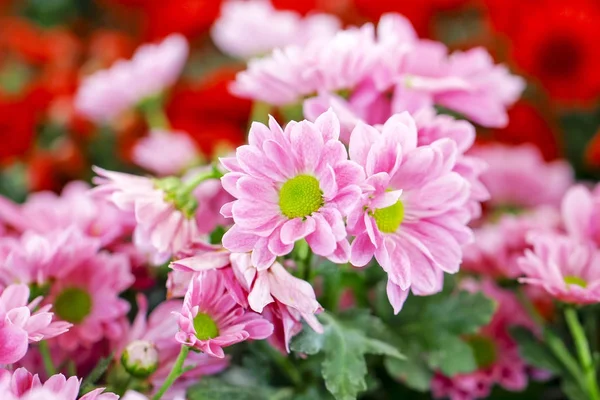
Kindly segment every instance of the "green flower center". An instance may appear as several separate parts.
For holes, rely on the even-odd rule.
[[[565,276],[564,278],[564,282],[568,285],[576,285],[586,289],[587,286],[587,282],[583,279],[581,277],[573,276]]]
[[[496,360],[498,355],[496,346],[494,342],[489,338],[481,335],[472,335],[465,339],[466,343],[471,347],[476,363],[479,368],[486,368],[492,365]]]
[[[392,233],[397,231],[402,222],[404,218],[404,206],[402,202],[398,200],[398,202],[388,207],[380,209],[376,209],[373,213],[373,216],[379,230],[384,233]]]
[[[296,218],[303,218],[319,210],[324,205],[323,194],[320,188],[318,180],[314,177],[309,175],[299,175],[284,183],[279,192],[279,205],[282,212],[285,216],[291,219]]]
[[[219,335],[219,330],[215,322],[208,314],[204,313],[198,313],[196,317],[194,317],[193,321],[193,325],[196,332],[196,337],[200,340],[206,340],[214,338]]]
[[[76,324],[80,323],[90,314],[92,307],[92,298],[85,290],[73,287],[64,290],[55,298],[53,310],[62,320]]]

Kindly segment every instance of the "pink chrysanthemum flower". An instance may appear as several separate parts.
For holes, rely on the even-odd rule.
[[[33,375],[24,368],[20,368],[12,372],[4,369],[0,369],[0,391],[3,400],[95,400],[118,400],[119,396],[112,393],[103,393],[104,389],[100,388],[94,390],[80,397],[78,396],[81,384],[81,380],[74,376],[67,379],[64,375],[60,374],[54,375],[49,378],[42,384],[37,374]]]
[[[104,197],[115,204],[121,210],[134,214],[137,223],[134,233],[134,243],[141,249],[145,249],[151,253],[153,262],[158,265],[164,262],[171,256],[188,248],[197,237],[199,233],[194,215],[198,204],[192,193],[195,188],[187,191],[180,180],[174,177],[169,177],[162,179],[154,179],[117,172],[104,170],[96,167],[94,169],[98,175],[93,181],[99,185],[93,190],[96,195]]]
[[[600,251],[593,244],[580,242],[570,237],[558,234],[542,233],[538,234],[531,234],[528,238],[529,243],[533,246],[532,250],[526,250],[524,257],[519,259],[519,265],[525,277],[519,279],[520,282],[541,287],[553,297],[564,302],[576,304],[590,304],[600,302]]]
[[[471,231],[466,225],[470,218],[466,203],[470,196],[470,186],[466,180],[453,170],[457,156],[457,145],[452,139],[435,140],[431,145],[417,147],[417,130],[413,118],[407,113],[392,116],[385,124],[380,132],[371,126],[360,124],[353,130],[350,140],[350,157],[364,168],[367,177],[362,200],[348,217],[348,231],[357,236],[352,244],[350,262],[357,266],[365,266],[374,256],[388,275],[388,296],[396,312],[400,310],[410,288],[417,294],[430,294],[440,291],[444,272],[453,273],[458,271],[462,256],[462,246],[471,240]]]
[[[561,212],[565,228],[569,235],[581,241],[588,241],[600,246],[600,184],[591,190],[582,185],[576,185],[569,189],[562,201],[561,208]]]
[[[369,74],[376,59],[374,28],[372,24],[366,24],[359,28],[351,28],[338,32],[331,38],[319,38],[311,41],[304,46],[288,46],[281,49],[275,49],[272,54],[263,58],[250,60],[246,71],[239,72],[231,88],[232,92],[238,96],[262,101],[279,106],[295,104],[303,100],[303,96],[311,96],[318,92],[343,90],[353,88]]]
[[[198,161],[200,156],[195,144],[193,140],[185,132],[174,131],[152,130],[148,136],[141,139],[137,142],[133,149],[133,161],[138,165],[159,176],[177,175],[184,171]]]
[[[463,249],[464,256],[461,268],[496,278],[515,278],[523,275],[517,261],[530,246],[526,239],[530,232],[544,232],[558,231],[561,222],[559,212],[554,207],[546,206],[541,206],[518,215],[514,215],[509,213],[501,215],[497,221],[490,221],[473,229],[474,235],[474,241]]]
[[[181,343],[195,348],[214,357],[224,358],[223,348],[249,339],[254,340],[265,339],[273,333],[273,325],[258,314],[244,310],[228,293],[223,282],[217,271],[204,271],[196,275],[190,283],[179,318],[179,326],[180,330],[176,335],[176,339]]]
[[[154,388],[159,388],[167,377],[173,366],[180,351],[181,344],[174,338],[178,331],[178,318],[177,313],[182,307],[182,300],[170,300],[159,304],[147,317],[148,305],[144,296],[138,295],[138,313],[133,323],[128,329],[127,333],[119,338],[115,345],[116,349],[115,358],[123,360],[124,355],[133,366],[132,373],[141,373],[141,378],[147,378]],[[225,369],[229,363],[228,359],[223,359],[211,357],[204,353],[191,352],[186,359],[184,367],[191,367],[178,380],[178,388],[186,388],[195,383],[202,376],[218,373]],[[137,356],[135,348],[150,349],[156,352],[156,363],[154,368],[144,370],[143,359],[138,361],[138,365],[132,361]],[[171,395],[172,391],[168,391],[167,396]]]
[[[241,58],[247,58],[264,55],[276,48],[294,44],[303,45],[315,38],[328,38],[334,35],[341,27],[341,22],[334,15],[320,14],[311,14],[304,18],[297,12],[276,10],[268,0],[251,1],[241,0],[230,0],[223,3],[220,16],[215,22],[211,30],[211,37],[219,49],[230,56]]]
[[[329,110],[313,123],[306,121],[289,123],[283,131],[272,117],[268,127],[256,122],[251,126],[249,137],[249,145],[238,147],[235,158],[222,159],[223,165],[230,171],[222,179],[223,187],[238,200],[223,206],[222,215],[233,218],[235,225],[223,236],[223,246],[235,253],[252,251],[252,264],[260,270],[270,267],[278,256],[288,254],[296,241],[305,238],[315,254],[330,258],[333,262],[347,262],[349,246],[343,219],[359,199],[361,191],[358,185],[364,179],[364,173],[359,165],[347,159],[347,151],[338,139],[340,127],[338,118]]]
[[[65,186],[60,196],[52,192],[41,192],[31,193],[24,204],[18,205],[0,196],[0,220],[20,232],[32,231],[41,234],[50,234],[58,230],[66,230],[71,227],[75,227],[84,235],[99,238],[103,245],[107,245],[124,236],[130,234],[133,229],[134,221],[113,205],[102,199],[93,198],[89,195],[90,185],[81,181],[72,181]]]
[[[148,98],[160,95],[164,89],[174,84],[183,69],[188,55],[189,47],[185,37],[174,33],[158,44],[147,44],[140,47],[136,52],[131,60],[121,60],[115,63],[111,68],[99,71],[85,78],[81,84],[75,98],[75,106],[79,112],[91,119],[99,122],[111,120],[123,111],[133,107]]]
[[[36,309],[42,300],[41,296],[29,302],[30,291],[28,286],[21,284],[15,284],[7,287],[0,293],[0,364],[12,364],[21,359],[27,352],[28,344],[57,336],[65,332],[71,327],[71,323],[61,322],[52,322],[53,313],[49,312],[51,305],[47,305]]]
[[[549,162],[544,161],[538,149],[528,144],[517,146],[511,146],[497,144],[473,147],[469,154],[484,160],[490,167],[481,175],[481,180],[492,195],[489,204],[495,208],[506,209],[513,211],[541,205],[558,206],[564,194],[573,183],[573,170],[566,161],[560,160]]]
[[[513,326],[521,326],[530,330],[534,330],[534,324],[513,293],[498,287],[490,279],[480,283],[473,281],[462,282],[471,290],[480,290],[487,296],[495,300],[498,306],[489,324],[485,326],[476,334],[463,338],[472,348],[479,369],[471,373],[458,375],[450,377],[437,373],[432,380],[432,392],[435,398],[448,398],[452,400],[469,400],[487,397],[495,383],[510,391],[522,391],[528,384],[528,370],[524,360],[520,357],[517,344],[510,335],[509,328]]]

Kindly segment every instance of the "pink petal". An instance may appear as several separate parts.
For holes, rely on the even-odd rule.
[[[313,217],[308,216],[306,219],[298,218],[291,219],[284,223],[281,229],[281,239],[282,243],[287,244],[292,244],[299,240],[304,238],[308,235],[314,232],[316,228],[316,223]]]

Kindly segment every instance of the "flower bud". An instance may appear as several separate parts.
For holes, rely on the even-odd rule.
[[[152,374],[158,367],[158,353],[154,344],[148,341],[137,340],[130,343],[125,349],[121,358],[121,362],[127,372],[131,375],[137,378],[145,378]]]

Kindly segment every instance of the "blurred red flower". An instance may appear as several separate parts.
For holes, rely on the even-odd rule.
[[[33,144],[35,136],[36,120],[36,108],[31,102],[31,97],[13,98],[0,95],[0,140],[2,144],[0,146],[0,163],[5,163],[16,157],[23,156]]]
[[[210,27],[219,14],[222,0],[180,0],[172,1],[150,1],[145,5],[146,31],[147,36],[151,39],[161,38],[175,32],[180,33],[190,38],[197,36],[208,31]]]
[[[593,100],[600,95],[600,48],[596,40],[600,35],[600,4],[586,0],[574,0],[568,1],[552,0],[543,3],[541,6],[516,8],[516,13],[525,13],[522,19],[514,19],[522,26],[512,36],[512,53],[514,60],[522,70],[538,80],[553,99],[563,102],[585,102]]]

